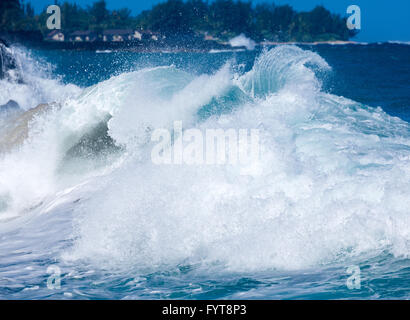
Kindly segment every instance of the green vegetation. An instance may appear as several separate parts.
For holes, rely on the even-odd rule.
[[[151,10],[145,11],[135,17],[131,16],[130,10],[125,8],[111,11],[106,8],[106,1],[99,0],[90,6],[83,8],[68,2],[56,2],[61,8],[63,32],[69,32],[80,30],[91,30],[99,32],[108,29],[142,29],[154,31],[166,34],[204,34],[226,40],[242,33],[258,41],[266,40],[271,41],[308,41],[347,40],[356,34],[346,28],[346,18],[330,12],[322,6],[318,6],[309,12],[297,12],[289,5],[262,4],[252,5],[252,3],[239,0],[216,0],[212,1],[196,0],[169,0],[154,6]],[[0,0],[0,31],[40,30],[43,34],[47,34],[46,21],[48,17],[45,8],[40,15],[35,15],[30,3],[23,4],[18,0]]]
[[[6,31],[29,30],[33,30],[37,29],[38,25],[34,18],[34,11],[30,3],[28,3],[25,5],[20,4],[20,0],[0,0],[0,31]]]

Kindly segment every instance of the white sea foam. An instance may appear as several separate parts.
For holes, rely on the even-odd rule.
[[[233,47],[239,47],[243,46],[247,48],[247,50],[254,50],[256,45],[255,41],[247,37],[243,34],[241,34],[229,40],[229,44]]]
[[[122,155],[74,191],[81,203],[74,205],[74,245],[62,255],[68,261],[86,260],[97,267],[154,269],[181,264],[220,264],[227,270],[299,269],[346,259],[367,253],[385,250],[397,256],[410,256],[409,190],[410,186],[410,129],[408,123],[388,115],[381,110],[367,107],[347,99],[322,92],[317,74],[331,69],[318,54],[291,46],[280,46],[262,54],[251,71],[241,76],[235,75],[228,64],[214,75],[194,76],[170,67],[147,69],[119,75],[85,90],[78,98],[65,100],[61,108],[35,120],[28,144],[0,160],[0,193],[7,194],[10,200],[7,213],[18,213],[39,201],[43,201],[65,187],[58,169],[68,149],[77,143],[81,136],[99,123],[107,121],[109,136],[123,148]],[[201,166],[171,165],[158,166],[151,162],[149,135],[152,129],[172,126],[174,120],[182,120],[184,125],[201,129],[214,128],[259,129],[261,158],[250,165]],[[197,113],[216,101],[226,101],[220,97],[228,97],[235,106],[230,112],[214,112],[212,116],[201,119]]]
[[[394,44],[409,45],[410,45],[410,41],[388,41],[388,43]]]
[[[18,72],[21,77],[22,83],[17,81],[12,81],[5,79],[0,80],[0,105],[7,103],[10,99],[16,101],[22,109],[27,110],[35,107],[41,103],[64,101],[69,97],[78,94],[81,90],[76,86],[71,84],[65,85],[59,80],[53,79],[51,76],[52,67],[47,63],[39,61],[34,58],[32,53],[25,49],[18,47],[11,47],[10,52],[16,60],[18,69],[13,72]]]

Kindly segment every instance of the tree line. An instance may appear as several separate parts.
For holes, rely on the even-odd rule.
[[[276,5],[272,3],[265,3],[253,5],[250,1],[234,0],[216,0],[212,1],[202,0],[170,0],[153,6],[151,10],[144,11],[133,17],[129,9],[108,10],[105,0],[99,0],[85,8],[69,2],[55,2],[61,9],[61,23],[63,31],[70,32],[77,30],[92,30],[97,32],[108,29],[143,29],[173,35],[207,34],[222,40],[226,40],[242,33],[258,41],[308,41],[347,40],[356,34],[346,27],[346,18],[331,12],[321,5],[308,12],[298,12],[288,5]],[[40,30],[44,35],[51,31],[46,28],[46,21],[49,16],[46,12],[46,8],[39,14],[35,14],[32,5],[19,0],[0,0],[0,31]]]

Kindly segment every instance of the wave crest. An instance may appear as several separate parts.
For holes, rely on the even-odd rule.
[[[321,92],[319,80],[314,70],[330,70],[328,65],[318,54],[291,46],[282,46],[263,53],[257,60],[252,70],[240,77],[235,76],[228,65],[212,75],[194,76],[170,67],[146,69],[117,76],[83,91],[80,96],[66,100],[58,110],[36,120],[30,142],[17,151],[0,160],[1,191],[7,190],[14,202],[27,207],[67,186],[56,172],[67,151],[76,158],[83,143],[95,143],[95,135],[103,135],[117,146],[122,146],[120,157],[106,163],[104,170],[80,176],[76,183],[87,181],[86,186],[76,188],[73,197],[80,199],[79,204],[72,206],[74,221],[73,247],[62,254],[65,260],[86,260],[97,266],[153,269],[184,264],[222,265],[227,270],[299,269],[354,258],[363,254],[385,251],[398,256],[410,254],[410,223],[408,219],[410,180],[410,132],[408,123],[389,116],[380,109],[370,108],[350,100]],[[203,130],[210,128],[260,129],[261,158],[247,167],[241,165],[213,166],[157,166],[150,160],[149,129],[169,128],[174,120],[182,120],[185,125]],[[66,207],[57,205],[53,209],[55,213]],[[38,210],[48,208],[45,202]],[[19,174],[26,171],[24,179]]]
[[[315,75],[315,70],[324,71],[330,70],[330,67],[324,59],[314,52],[298,48],[300,47],[284,45],[264,52],[257,59],[251,71],[246,74],[239,79],[240,86],[253,97],[263,97],[275,92],[285,87],[289,87],[293,90],[309,92],[320,89],[320,82]]]

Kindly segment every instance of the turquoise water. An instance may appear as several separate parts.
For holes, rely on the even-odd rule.
[[[162,53],[43,51],[14,48],[24,80],[24,84],[6,80],[0,80],[0,105],[13,98],[26,111],[39,104],[55,102],[55,107],[37,115],[29,122],[26,142],[0,155],[0,298],[5,299],[408,299],[410,295],[410,108],[410,46],[397,44],[331,46],[283,46],[256,51],[204,53]],[[171,128],[175,120],[182,120],[184,130],[218,128],[259,129],[261,152],[259,161],[250,165],[154,165],[150,157],[152,146],[149,134],[154,128]],[[8,127],[16,119],[3,113],[0,117],[3,138],[10,142]],[[354,287],[349,287],[348,267],[356,269]],[[62,281],[56,288],[56,277]]]

